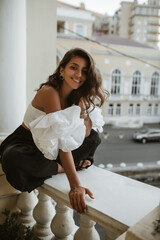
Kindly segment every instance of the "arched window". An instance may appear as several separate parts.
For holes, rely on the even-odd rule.
[[[140,95],[140,91],[141,79],[141,75],[140,71],[136,71],[133,73],[132,84],[132,95]]]
[[[112,79],[111,92],[111,94],[120,94],[120,90],[121,80],[121,71],[117,69],[115,69],[112,73],[112,77],[111,75]]]
[[[151,78],[151,82],[150,95],[153,96],[158,96],[158,88],[160,80],[160,76],[158,72],[154,72]]]

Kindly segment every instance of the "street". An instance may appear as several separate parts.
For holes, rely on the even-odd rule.
[[[106,165],[110,163],[114,165],[118,165],[123,162],[127,164],[130,164],[135,165],[139,162],[146,163],[154,163],[160,160],[160,142],[151,142],[144,144],[143,144],[139,142],[134,142],[132,139],[132,135],[135,130],[136,129],[123,129],[124,134],[124,138],[123,139],[119,139],[118,135],[121,130],[122,132],[122,129],[110,129],[112,128],[108,129],[109,135],[108,139],[104,139],[102,133],[101,136],[102,141],[101,143],[97,149],[97,150],[95,154],[95,160],[94,164],[97,166],[100,164],[104,164],[105,168],[107,166]]]

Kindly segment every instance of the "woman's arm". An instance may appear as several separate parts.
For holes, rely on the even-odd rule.
[[[88,194],[93,200],[93,195],[91,191],[89,189],[82,187],[78,177],[77,174],[74,163],[73,159],[72,154],[71,152],[63,152],[61,149],[59,152],[61,161],[65,172],[67,176],[70,186],[71,189],[69,194],[70,202],[72,206],[72,208],[76,210],[78,213],[82,213],[86,212],[85,194]]]

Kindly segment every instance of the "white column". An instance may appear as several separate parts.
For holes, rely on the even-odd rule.
[[[0,136],[1,138],[5,137],[15,129],[22,122],[23,116],[26,106],[26,27],[25,0],[1,0],[0,3],[0,67]]]
[[[57,19],[56,15],[57,5],[57,0],[2,0],[0,2],[0,140],[9,134],[21,124],[27,105],[32,99],[35,93],[34,90],[38,88],[40,83],[45,82],[49,75],[53,73],[56,67],[56,35],[57,27],[56,29]]]
[[[80,226],[76,233],[75,232],[74,240],[100,240],[100,239],[99,235],[94,226],[97,223],[91,220],[86,216],[84,215],[80,215]]]
[[[56,214],[53,219],[51,223],[51,229],[55,236],[52,240],[59,240],[57,239],[64,240],[71,240],[74,238],[71,235],[75,227],[75,224],[73,218],[70,213],[70,209],[66,206],[60,203],[57,203],[56,208]]]
[[[19,221],[28,226],[32,226],[31,227],[35,224],[35,222],[33,218],[33,210],[36,205],[38,201],[38,200],[36,195],[33,190],[31,193],[25,192],[21,193],[18,198],[17,205],[21,212],[19,217]]]
[[[55,210],[53,205],[51,202],[51,198],[45,194],[40,192],[39,191],[38,199],[39,199],[38,203],[34,209],[33,214],[33,216],[36,221],[36,223],[34,227],[34,231],[37,237],[41,239],[48,240],[50,240],[52,236],[53,235],[51,231],[50,226],[51,221],[55,214]]]

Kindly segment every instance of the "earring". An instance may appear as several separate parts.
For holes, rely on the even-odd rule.
[[[64,79],[62,75],[60,75],[60,76],[61,81],[65,80]]]

